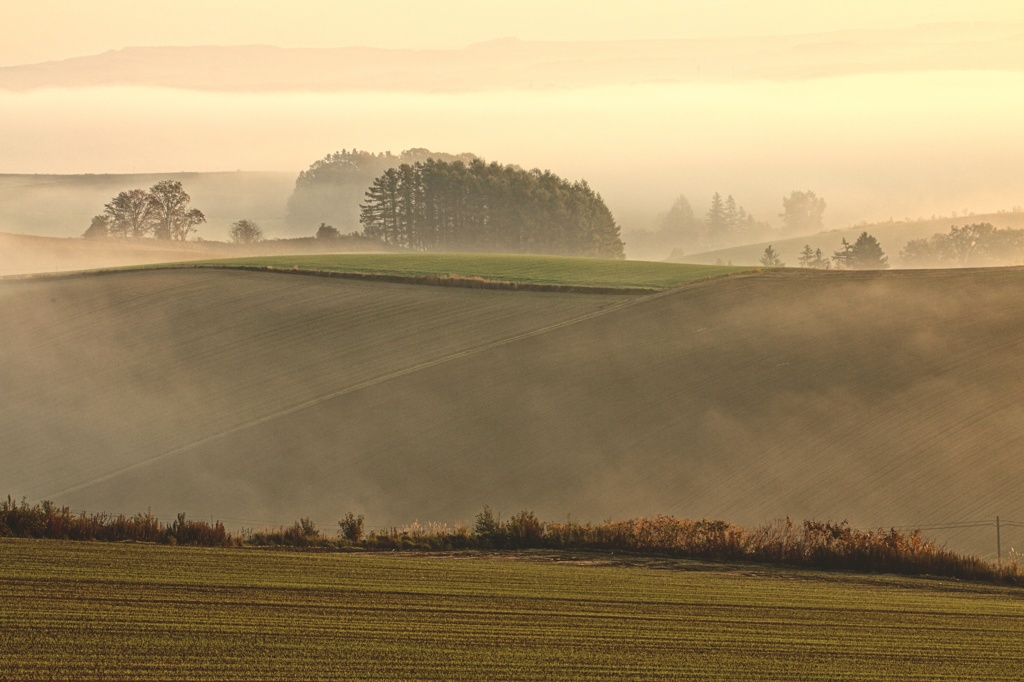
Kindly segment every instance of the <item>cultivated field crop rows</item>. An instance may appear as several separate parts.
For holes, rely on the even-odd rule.
[[[587,555],[581,563],[564,554],[435,556],[327,554],[4,540],[0,542],[0,679],[462,679],[678,679],[687,675],[709,679],[1014,679],[1024,652],[1024,603],[1018,590],[923,580],[713,567],[687,562],[625,562]]]

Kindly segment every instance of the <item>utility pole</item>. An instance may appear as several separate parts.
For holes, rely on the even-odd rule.
[[[996,518],[997,542],[997,568],[1001,570],[1001,548],[1000,525],[1000,519],[998,515]]]

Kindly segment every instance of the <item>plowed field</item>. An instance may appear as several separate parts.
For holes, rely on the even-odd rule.
[[[96,276],[0,283],[0,485],[2,492],[89,509],[132,513],[150,508],[165,520],[179,511],[248,526],[287,524],[307,514],[328,529],[347,511],[366,515],[370,528],[425,521],[469,522],[485,503],[507,515],[527,507],[543,518],[590,520],[661,513],[753,524],[781,517],[843,520],[862,527],[935,525],[1023,517],[1024,465],[1024,271],[1014,269],[871,273],[764,272],[694,284],[649,297],[456,289],[200,269],[126,272]],[[930,532],[956,549],[995,555],[995,528]],[[1019,527],[1003,528],[1003,550],[1024,544]]]
[[[322,554],[0,539],[0,680],[331,679],[567,680],[678,679],[777,680],[1019,680],[1024,649],[1024,612],[1019,589],[965,585],[931,580],[705,566],[692,562],[635,562],[635,566],[586,555],[582,563],[565,554],[435,556]]]

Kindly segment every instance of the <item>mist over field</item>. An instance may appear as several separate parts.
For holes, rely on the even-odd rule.
[[[826,264],[869,229],[888,256],[870,268],[968,268],[1024,264],[1024,14],[1012,3],[980,2],[976,11],[941,3],[860,3],[857,25],[789,1],[781,13],[761,3],[655,3],[659,12],[588,7],[559,31],[545,16],[567,17],[566,4],[530,3],[536,21],[467,6],[442,21],[417,2],[362,26],[346,21],[335,38],[295,30],[296,17],[321,28],[352,18],[332,2],[288,9],[253,0],[257,21],[221,22],[225,9],[186,0],[166,31],[143,9],[107,3],[91,23],[73,24],[84,8],[49,11],[23,9],[21,34],[54,21],[53,45],[34,45],[14,35],[0,8],[0,275],[48,274],[0,281],[0,493],[100,511],[217,516],[236,527],[284,523],[308,514],[328,529],[349,510],[376,526],[422,521],[467,522],[486,503],[508,514],[527,508],[552,519],[671,514],[754,524],[781,517],[845,519],[859,526],[955,523],[1015,514],[1022,484],[1020,268],[873,273],[773,269],[818,247]],[[461,249],[765,266],[762,271],[641,296],[434,287],[186,268],[50,278],[70,270],[272,254],[449,249]],[[108,202],[135,188],[143,198],[160,182],[179,182],[202,217],[174,239],[143,220],[134,234]],[[378,186],[386,161],[431,155],[448,154],[452,164]],[[940,537],[954,548],[991,555],[991,538],[955,530]],[[784,200],[797,194],[821,209],[802,224],[785,214]],[[671,210],[696,237],[686,244],[664,227]],[[492,35],[505,19],[524,33],[519,39]],[[714,196],[725,219],[711,235]],[[416,37],[417,16],[436,33]],[[900,254],[915,239],[918,257]]]
[[[1024,102],[1024,74],[1000,72],[863,75],[783,82],[703,83],[606,86],[535,92],[508,90],[462,93],[207,93],[137,87],[62,89],[17,93],[0,91],[0,123],[6,172],[37,173],[141,172],[255,170],[297,173],[328,152],[343,148],[399,152],[416,146],[452,153],[471,152],[490,161],[551,170],[573,179],[584,178],[601,193],[625,230],[656,227],[657,218],[681,192],[702,212],[714,191],[735,196],[755,217],[777,224],[783,196],[795,189],[811,189],[828,198],[827,227],[842,227],[858,222],[1002,209],[1023,203],[1024,170],[1016,161],[1024,152],[1017,113]],[[51,223],[41,233],[57,236],[79,235],[86,226]],[[0,230],[17,231],[21,226],[0,223]]]
[[[592,520],[664,513],[753,525],[781,517],[846,519],[856,527],[935,525],[1013,516],[1020,485],[1019,291],[1021,269],[890,273],[764,273],[719,280],[648,297],[470,290],[199,269],[123,273],[0,283],[0,381],[15,388],[0,397],[0,429],[4,434],[4,482],[10,493],[89,509],[131,513],[148,508],[165,519],[181,511],[242,526],[287,524],[306,514],[328,529],[347,511],[365,515],[372,527],[432,521],[469,523],[485,503],[507,515],[527,507],[543,518]],[[970,529],[930,533],[957,550],[993,554],[990,532]],[[1005,529],[1007,547],[1021,539]]]
[[[471,153],[490,161],[549,170],[571,179],[585,179],[603,195],[625,232],[652,228],[680,193],[702,214],[714,192],[733,196],[756,219],[777,225],[783,197],[793,190],[813,190],[828,200],[827,229],[858,223],[1006,209],[1024,204],[1018,112],[1024,104],[1023,23],[963,21],[881,29],[753,34],[691,39],[575,41],[502,40],[468,42],[444,49],[286,48],[259,45],[210,47],[133,47],[65,60],[0,66],[0,173],[45,174],[264,171],[295,175],[329,152],[355,148],[375,152],[425,148],[450,154]],[[0,230],[73,237],[83,229],[50,215],[46,224],[23,225],[4,213],[5,188],[0,187]],[[264,215],[280,237],[286,234],[278,216]]]

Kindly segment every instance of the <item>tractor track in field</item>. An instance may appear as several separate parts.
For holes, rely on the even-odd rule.
[[[141,460],[80,483],[46,495],[46,499],[58,499],[71,493],[114,479],[123,474],[141,469],[160,461],[176,456],[217,440],[302,411],[332,400],[423,370],[525,339],[538,336],[592,319],[613,313],[627,307],[678,293],[679,288],[650,292],[641,298],[629,298],[592,312],[577,316],[554,324],[483,344],[382,375],[273,412],[173,449]],[[266,268],[223,268],[232,270],[253,271],[266,271]],[[696,282],[685,288],[697,287],[708,282]],[[565,292],[558,288],[559,293]]]
[[[322,279],[192,267],[96,277],[35,279],[1,285],[0,381],[19,388],[0,400],[0,429],[5,437],[0,473],[15,497],[51,498],[79,509],[181,511],[243,523],[256,518],[278,525],[307,515],[322,523],[347,507],[382,526],[407,523],[410,518],[463,522],[485,504],[506,513],[526,508],[549,518],[607,519],[659,514],[727,519],[748,526],[783,517],[847,520],[856,528],[881,528],[1023,518],[1017,492],[1024,486],[1024,405],[1019,377],[1024,372],[1021,269],[867,273],[764,271],[693,282],[644,296],[494,291]],[[994,531],[978,528],[928,536],[954,550],[995,557]],[[1002,548],[1019,547],[1024,534],[1005,526]]]

